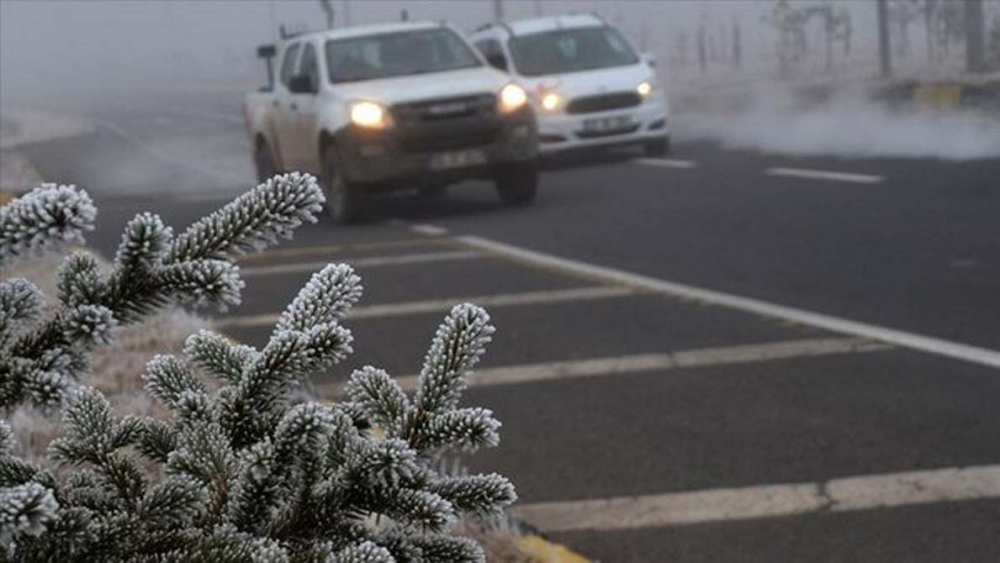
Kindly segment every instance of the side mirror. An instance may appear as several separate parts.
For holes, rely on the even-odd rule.
[[[642,60],[644,61],[646,65],[652,68],[656,68],[656,58],[654,54],[650,52],[646,52],[641,55]]]
[[[492,53],[486,56],[486,60],[489,65],[497,69],[505,72],[508,71],[508,66],[507,61],[505,57],[502,53]]]
[[[316,87],[310,75],[296,75],[291,77],[288,84],[288,88],[290,92],[300,94],[312,94],[316,92]]]

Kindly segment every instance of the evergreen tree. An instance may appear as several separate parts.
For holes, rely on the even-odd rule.
[[[168,419],[117,417],[100,391],[66,383],[85,366],[88,349],[109,339],[114,325],[133,321],[170,299],[226,304],[235,304],[240,284],[230,256],[270,242],[312,216],[322,199],[310,177],[290,175],[268,182],[174,238],[155,216],[139,215],[127,228],[111,273],[102,275],[85,257],[70,258],[60,277],[60,307],[50,320],[23,330],[41,314],[41,295],[25,281],[5,281],[0,296],[0,361],[8,406],[27,396],[61,402],[65,435],[50,445],[50,458],[68,471],[57,473],[17,457],[9,425],[0,422],[0,561],[235,562],[419,563],[485,561],[476,542],[449,533],[459,514],[496,515],[517,498],[510,482],[497,474],[453,476],[440,472],[436,460],[443,452],[497,445],[500,424],[487,409],[459,406],[469,371],[477,364],[494,330],[484,310],[468,304],[455,306],[436,333],[420,374],[417,392],[409,397],[385,371],[368,366],[351,374],[343,402],[328,404],[298,400],[296,390],[310,374],[325,370],[351,353],[352,336],[341,321],[361,295],[360,279],[348,265],[330,265],[314,275],[280,317],[266,346],[258,350],[205,330],[188,338],[184,357],[159,356],[150,361],[144,376],[147,392],[171,411]],[[22,254],[46,245],[46,236],[67,239],[87,228],[88,222],[48,219],[36,211],[45,189],[2,209],[0,232],[30,242],[2,243]],[[57,228],[35,229],[44,218]],[[49,234],[26,237],[23,228]],[[53,380],[45,395],[38,389]]]

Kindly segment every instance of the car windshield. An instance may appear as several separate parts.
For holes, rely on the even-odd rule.
[[[628,43],[613,27],[589,27],[574,29],[563,29],[540,33],[516,36],[510,42],[513,60],[518,71],[524,76],[535,76],[566,73],[634,64],[638,61],[638,57]]]
[[[423,30],[364,36],[343,39],[331,40],[326,43],[327,63],[331,82],[336,83],[359,81],[452,70],[481,66],[481,62],[462,39],[448,28],[434,28]]]

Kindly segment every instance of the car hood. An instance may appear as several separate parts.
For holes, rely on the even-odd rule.
[[[336,95],[348,99],[362,99],[376,101],[386,105],[432,99],[498,91],[511,80],[509,76],[490,67],[484,66],[443,72],[405,76],[351,83],[335,84],[333,88]]]
[[[533,77],[524,77],[520,79],[525,88],[537,94],[546,91],[554,90],[564,98],[569,99],[612,92],[631,91],[640,83],[654,77],[653,71],[645,64],[641,62],[633,65],[562,74]]]

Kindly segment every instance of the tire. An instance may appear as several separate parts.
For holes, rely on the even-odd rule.
[[[529,161],[525,162],[513,163],[507,165],[499,172],[495,178],[496,189],[502,202],[509,206],[522,206],[532,203],[536,196],[538,185],[538,165],[536,161]]]
[[[670,151],[671,145],[670,137],[665,137],[663,138],[644,142],[644,150],[647,157],[662,157],[667,156]]]
[[[261,139],[256,144],[254,155],[254,162],[256,170],[258,183],[262,183],[275,176],[278,172],[274,163],[273,157],[269,147],[265,141]]]
[[[359,222],[364,218],[367,210],[367,195],[361,187],[350,182],[343,174],[340,164],[340,158],[335,146],[329,145],[323,150],[323,184],[326,195],[326,208],[330,216],[336,223],[347,224]]]

